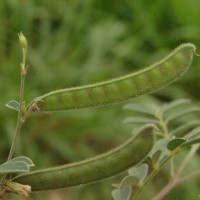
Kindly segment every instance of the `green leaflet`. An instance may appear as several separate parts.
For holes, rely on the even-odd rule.
[[[21,172],[21,173],[23,172],[27,172],[29,171],[29,167],[25,162],[21,161],[14,161],[16,162],[12,161],[14,162],[7,162],[1,165],[0,166],[0,174],[14,173]]]
[[[34,165],[32,161],[32,159],[31,161],[28,157],[22,156],[18,156],[20,157],[16,157],[0,165],[0,174],[12,173],[16,173],[29,172],[30,167],[33,167]]]
[[[187,70],[191,64],[196,49],[195,45],[190,43],[186,43],[179,46],[171,53],[166,57],[158,62],[140,71],[133,73],[117,78],[94,84],[83,86],[63,89],[54,91],[46,94],[37,98],[32,102],[30,106],[33,106],[34,111],[57,111],[75,109],[91,107],[98,106],[102,106],[131,99],[144,94],[151,93],[161,88],[170,84],[182,76]]]
[[[180,144],[184,144],[182,143],[186,142],[186,140],[181,138],[176,138],[174,139],[173,139],[168,143],[167,148],[172,151],[178,147],[182,145]]]
[[[114,189],[112,192],[112,197],[113,195],[114,200],[130,200],[132,190],[131,186],[126,186],[126,187]]]
[[[16,111],[19,111],[20,107],[19,103],[17,101],[13,100],[9,101],[7,104],[6,102],[6,107],[7,107]]]
[[[18,176],[13,179],[13,181],[23,184],[30,185],[33,191],[50,190],[54,189],[70,187],[85,184],[96,182],[115,175],[120,173],[138,163],[143,160],[153,147],[154,141],[154,130],[155,126],[150,124],[142,127],[137,137],[133,136],[124,143],[118,147],[108,152],[89,159],[74,163],[42,170],[35,171]]]

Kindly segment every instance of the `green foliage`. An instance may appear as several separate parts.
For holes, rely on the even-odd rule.
[[[138,136],[133,136],[126,142],[117,148],[106,153],[92,158],[68,165],[63,165],[59,167],[50,168],[31,172],[21,176],[12,177],[12,173],[21,172],[29,172],[29,167],[33,165],[32,161],[26,157],[20,157],[12,159],[20,132],[23,125],[33,112],[39,109],[37,103],[43,100],[33,101],[27,108],[24,99],[25,78],[27,73],[26,59],[27,49],[27,41],[24,35],[20,32],[19,39],[22,50],[22,62],[20,66],[21,77],[19,95],[19,103],[17,123],[8,157],[7,162],[1,165],[1,173],[3,173],[3,177],[1,177],[0,190],[0,195],[2,196],[9,192],[20,194],[27,196],[30,190],[35,191],[58,189],[90,183],[103,180],[104,179],[115,175],[122,172],[131,166],[139,162],[146,157],[150,150],[151,150],[154,143],[154,136],[153,131],[155,127],[154,125],[147,125],[141,128],[138,132]],[[15,109],[17,102],[10,101],[7,106]],[[28,184],[28,191],[24,190],[25,184]],[[135,157],[131,156],[135,153]],[[18,181],[16,183],[12,180]],[[91,171],[93,174],[91,177]],[[128,158],[132,157],[132,159]]]
[[[130,121],[131,117],[124,119],[126,124],[128,120],[134,127],[138,127],[138,125],[148,123],[147,117],[152,117],[148,119],[150,119],[152,123],[154,119],[155,126],[157,126],[157,141],[146,159],[140,164],[132,168],[128,171],[129,175],[124,177],[120,183],[113,185],[118,188],[117,192],[122,194],[117,195],[120,197],[123,196],[123,188],[131,187],[133,192],[129,191],[129,199],[136,200],[141,198],[144,199],[143,191],[149,182],[161,171],[163,167],[169,161],[171,162],[170,169],[170,174],[171,178],[169,182],[164,186],[160,190],[157,195],[155,195],[153,199],[160,199],[166,196],[169,191],[174,187],[191,176],[196,173],[198,176],[200,173],[197,167],[191,174],[181,177],[181,173],[197,151],[199,146],[200,141],[199,130],[199,123],[194,123],[188,122],[188,114],[192,115],[197,118],[199,116],[194,113],[200,111],[198,106],[191,104],[190,100],[184,99],[179,99],[167,104],[161,106],[154,104],[154,106],[149,106],[146,112],[142,109],[137,109],[142,107],[142,103],[131,103],[124,106],[124,110],[125,109],[131,112],[135,115],[132,119],[138,118],[141,120],[134,120]],[[185,147],[192,147],[189,151],[187,149],[187,154],[180,165],[176,164],[175,156],[185,149]],[[183,121],[184,122],[178,121],[178,131],[173,131],[174,125],[179,118],[187,120]],[[182,134],[182,138],[176,137],[176,133],[180,131],[181,130]],[[176,172],[174,172],[174,163],[176,167]],[[112,197],[116,200],[115,196]],[[116,192],[116,189],[112,190]],[[121,200],[124,198],[119,198]]]

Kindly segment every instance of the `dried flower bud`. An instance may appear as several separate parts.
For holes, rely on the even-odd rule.
[[[10,192],[18,194],[22,196],[27,197],[29,196],[29,193],[31,193],[31,186],[27,185],[23,185],[16,182],[14,182],[6,180],[5,185],[6,185],[6,189]]]

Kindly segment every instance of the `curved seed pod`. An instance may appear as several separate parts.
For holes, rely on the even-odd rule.
[[[186,43],[179,46],[171,53],[166,57],[158,62],[140,71],[126,75],[121,77],[98,83],[84,86],[63,89],[54,91],[46,94],[37,98],[33,101],[34,105],[35,111],[54,111],[74,109],[80,108],[84,108],[96,106],[102,106],[131,99],[137,96],[153,92],[173,82],[183,75],[187,70],[191,63],[196,49],[195,45],[190,43]]]
[[[32,191],[36,191],[49,190],[70,187],[85,184],[96,182],[115,175],[122,172],[127,169],[143,160],[150,151],[154,143],[154,136],[153,131],[155,126],[150,124],[142,127],[137,137],[133,136],[123,144],[113,150],[109,151],[108,152],[89,159],[84,160],[79,162],[74,162],[74,163],[42,170],[35,171],[18,176],[13,179],[13,181],[23,184],[32,186]]]

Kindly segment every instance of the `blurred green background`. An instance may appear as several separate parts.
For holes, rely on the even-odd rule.
[[[4,162],[8,154],[11,141],[15,128],[17,113],[6,108],[5,104],[11,99],[17,100],[18,96],[20,76],[19,64],[21,60],[21,50],[19,45],[17,33],[22,31],[29,41],[28,52],[28,63],[29,67],[26,82],[25,96],[27,103],[36,97],[52,90],[100,81],[125,74],[149,65],[163,57],[172,49],[184,42],[193,42],[197,47],[197,53],[200,53],[200,0],[174,0],[164,1],[126,0],[122,1],[110,0],[105,1],[85,0],[43,0],[0,0],[0,7],[0,107],[0,163]],[[125,102],[113,106],[49,114],[34,114],[23,127],[16,151],[16,155],[24,155],[30,157],[34,162],[37,168],[42,168],[70,162],[90,157],[103,152],[121,143],[130,136],[131,127],[124,126],[122,122],[127,113],[121,109]],[[200,104],[200,59],[196,57],[190,70],[182,79],[168,87],[157,92],[153,95],[154,99],[165,102],[178,98],[189,98]],[[113,180],[108,180],[102,183],[84,187],[69,189],[56,192],[46,192],[33,195],[33,199],[72,200],[80,199],[85,200],[107,200],[112,199],[111,194]],[[197,198],[200,190],[199,181],[189,181],[186,186],[182,185],[171,192],[165,199],[193,199]],[[144,96],[135,101],[144,101],[148,104],[148,97]],[[7,199],[21,199],[11,194]],[[156,192],[156,187],[151,185],[151,190]],[[147,192],[147,199],[150,198]]]

